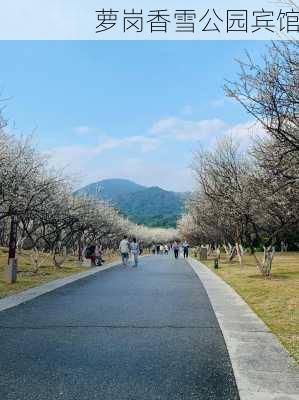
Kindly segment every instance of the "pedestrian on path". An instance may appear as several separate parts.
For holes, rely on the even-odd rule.
[[[96,265],[96,246],[92,244],[92,245],[87,246],[84,252],[84,254],[85,258],[91,260],[91,265],[94,266]]]
[[[128,265],[129,253],[130,249],[129,248],[129,244],[128,237],[125,235],[123,240],[121,241],[119,246],[119,250],[121,254],[122,260],[123,265],[126,266]]]
[[[178,259],[179,253],[179,245],[177,241],[176,240],[173,244],[173,248],[175,259]]]
[[[160,250],[161,246],[160,244],[156,244],[156,254],[159,255],[160,254]]]
[[[152,254],[155,254],[156,252],[156,245],[154,244],[152,244]]]
[[[168,255],[169,249],[167,243],[164,247],[164,254],[167,255]]]
[[[139,255],[142,255],[143,251],[143,242],[139,242]]]
[[[94,255],[95,259],[94,257],[94,262],[96,266],[101,266],[103,261],[102,257],[102,253],[101,246],[100,248],[97,244],[95,247]]]
[[[140,250],[139,245],[135,237],[134,237],[132,242],[130,246],[131,247],[131,251],[134,262],[133,268],[138,266],[138,258]]]
[[[189,252],[189,243],[186,241],[184,241],[183,246],[183,252],[184,258],[188,258]]]

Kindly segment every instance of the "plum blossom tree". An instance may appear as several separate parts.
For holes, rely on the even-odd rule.
[[[91,244],[97,244],[105,249],[116,250],[124,234],[135,236],[147,245],[155,241],[165,243],[177,237],[178,233],[175,229],[152,229],[137,225],[122,217],[119,212],[104,201],[92,199],[87,197],[79,198],[73,196],[73,190],[70,179],[62,174],[49,168],[48,162],[32,145],[30,139],[18,138],[5,132],[5,123],[0,117],[0,244],[10,248],[9,258],[16,259],[16,249],[20,251],[24,248],[31,250],[31,259],[33,271],[37,272],[42,264],[51,256],[55,268],[60,268],[63,264],[67,255],[77,252],[80,260],[84,246]],[[13,282],[15,278],[10,274],[9,281]]]

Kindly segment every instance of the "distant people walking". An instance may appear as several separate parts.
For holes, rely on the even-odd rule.
[[[140,250],[139,245],[136,239],[137,238],[133,238],[133,240],[130,246],[131,247],[131,251],[134,262],[133,268],[138,266],[138,258]]]
[[[103,261],[102,259],[102,255],[101,246],[100,248],[97,244],[95,247],[94,255],[95,259],[94,257],[94,262],[96,266],[101,266]]]
[[[154,243],[152,246],[152,254],[155,254],[156,250],[156,246]]]
[[[186,240],[183,244],[183,252],[184,258],[188,258],[189,254],[189,244]]]
[[[142,255],[143,251],[143,243],[141,242],[139,242],[139,255]]]
[[[96,264],[96,246],[94,245],[90,245],[85,249],[84,254],[85,258],[91,260],[91,263],[94,267]]]
[[[160,252],[160,246],[161,248],[160,244],[157,244],[156,247],[156,252],[159,256]]]
[[[173,248],[175,259],[178,259],[179,253],[179,245],[177,241],[176,240],[173,244],[172,248],[173,246]]]
[[[129,248],[129,244],[127,236],[125,235],[123,240],[121,241],[119,246],[119,250],[121,254],[123,265],[126,266],[128,265],[129,253],[130,249]]]
[[[166,244],[164,247],[164,254],[167,255],[168,255],[169,249],[168,245]]]

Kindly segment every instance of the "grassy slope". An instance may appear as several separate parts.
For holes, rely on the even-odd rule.
[[[251,256],[245,256],[245,264],[243,268],[236,262],[229,264],[223,255],[221,259],[220,269],[214,271],[236,290],[239,294],[251,307],[267,325],[278,338],[288,351],[295,359],[299,364],[299,253],[288,253],[283,255],[277,254],[274,259],[273,266],[273,273],[271,279],[266,279],[261,276]],[[210,259],[206,263],[211,269],[214,262]]]
[[[11,285],[4,282],[3,277],[3,271],[7,261],[7,249],[3,248],[0,248],[0,299],[2,298],[42,284],[51,281],[84,271],[86,271],[86,268],[80,268],[75,266],[74,259],[73,257],[69,257],[63,265],[63,268],[55,269],[51,263],[51,258],[49,257],[45,263],[45,265],[41,267],[38,274],[29,275],[32,270],[30,259],[30,252],[25,251],[18,255],[18,279],[16,283]],[[107,263],[117,258],[114,254],[104,259]]]

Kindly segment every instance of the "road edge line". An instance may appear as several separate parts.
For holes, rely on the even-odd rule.
[[[121,265],[121,261],[119,260],[110,263],[104,266],[94,267],[87,271],[80,272],[67,277],[57,279],[46,283],[6,297],[0,300],[0,312],[12,308],[29,301],[34,299],[40,296],[53,291],[59,288],[77,281],[93,275],[100,272],[110,269],[116,266]]]

